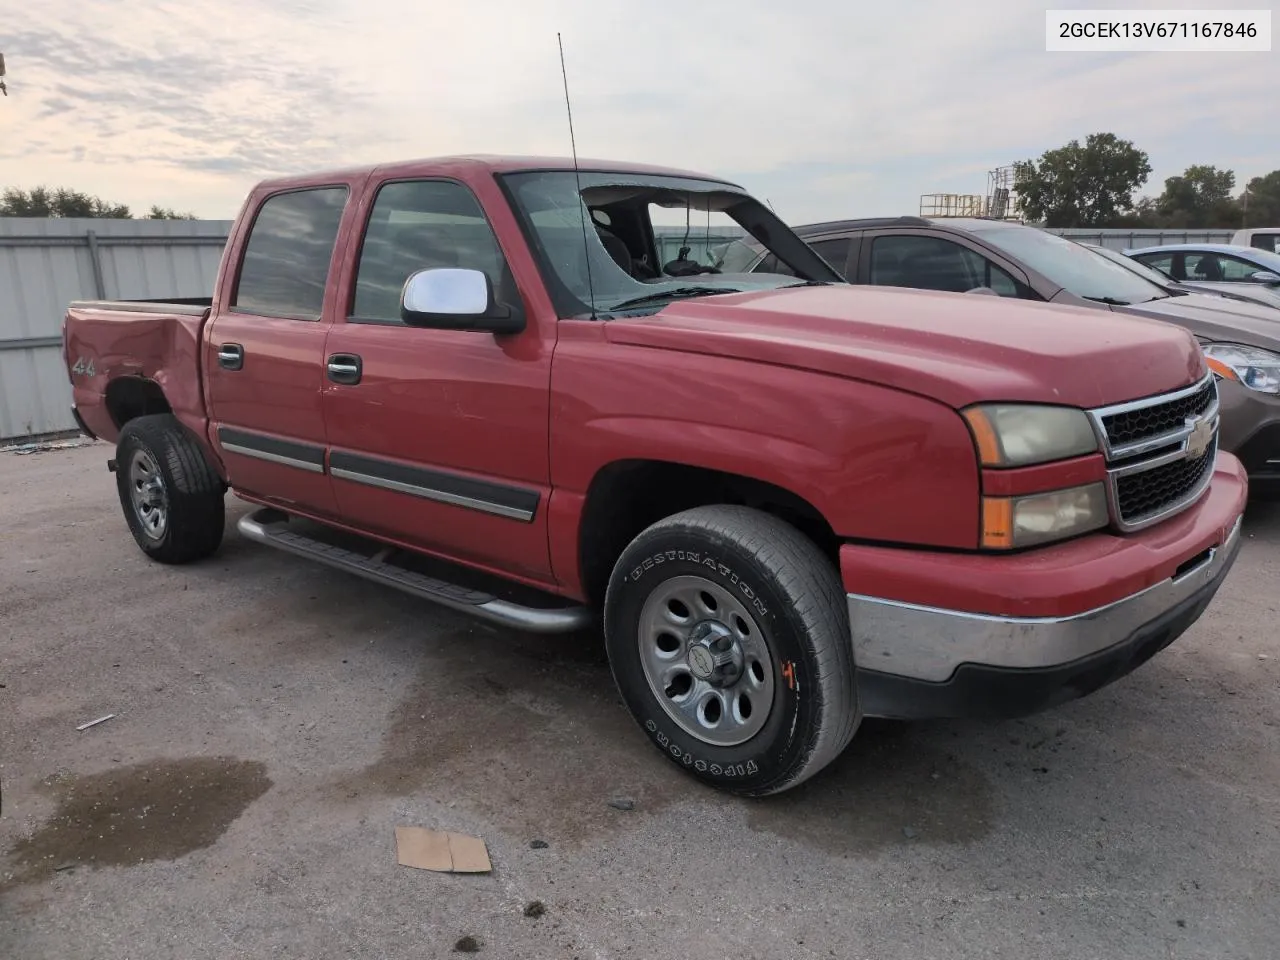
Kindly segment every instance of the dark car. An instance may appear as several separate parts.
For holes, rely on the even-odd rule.
[[[999,220],[907,217],[831,221],[793,228],[830,264],[852,283],[906,287],[958,293],[984,293],[1059,304],[1082,305],[1171,322],[1190,330],[1200,341],[1219,382],[1222,448],[1238,455],[1247,466],[1253,490],[1280,493],[1280,311],[1241,300],[1171,289],[1115,262],[1080,243],[1022,224]],[[735,242],[724,254],[724,267],[755,272],[788,273],[787,269],[749,240]]]

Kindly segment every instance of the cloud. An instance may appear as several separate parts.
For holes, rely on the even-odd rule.
[[[464,152],[568,154],[569,143],[555,31],[562,30],[579,154],[703,169],[744,183],[793,221],[914,212],[922,192],[984,192],[987,170],[1106,129],[1150,152],[1155,170],[1149,190],[1193,161],[1236,168],[1240,183],[1278,164],[1280,137],[1260,127],[1259,109],[1280,71],[1271,54],[1051,54],[1044,51],[1044,10],[1020,0],[899,0],[887,5],[706,0],[694,7],[609,8],[584,0],[490,0],[446,7],[407,0],[112,0],[43,0],[8,12],[5,45],[11,96],[3,101],[5,174],[19,186],[58,180],[144,209],[154,203],[230,218],[255,179],[313,168]]]

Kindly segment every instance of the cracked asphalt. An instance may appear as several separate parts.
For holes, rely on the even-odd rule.
[[[216,558],[186,569],[150,564],[130,541],[105,464],[111,448],[96,444],[26,456],[0,452],[0,957],[16,960],[459,957],[459,949],[502,958],[839,958],[843,959],[1274,958],[1280,925],[1280,505],[1256,504],[1246,518],[1244,553],[1209,610],[1177,643],[1128,678],[1085,699],[1020,722],[866,723],[845,756],[801,789],[767,801],[741,801],[702,788],[660,758],[622,709],[596,641],[515,635],[240,539],[232,528],[248,505],[229,497],[228,537]],[[395,826],[412,825],[482,836],[495,866],[492,875],[442,875],[396,865]],[[78,733],[76,725],[110,714],[115,717]]]

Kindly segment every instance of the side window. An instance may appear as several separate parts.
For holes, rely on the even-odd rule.
[[[810,246],[831,266],[843,277],[847,274],[846,265],[851,244],[851,238],[846,237],[824,239],[813,242]]]
[[[476,198],[466,186],[450,181],[408,181],[384,184],[378,191],[366,230],[358,264],[350,315],[358,319],[400,323],[400,294],[409,276],[420,270],[443,267],[458,267],[479,270],[487,274],[499,300],[512,286],[498,242]]]
[[[1220,257],[1213,254],[1201,254],[1189,253],[1186,257],[1186,270],[1188,279],[1196,281],[1220,281],[1224,279]]]
[[[846,274],[845,268],[852,239],[848,237],[828,238],[811,242],[809,246],[843,276]],[[756,273],[771,273],[787,276],[795,276],[794,270],[778,259],[776,255],[768,254],[751,272]]]
[[[1222,270],[1222,277],[1224,281],[1241,282],[1249,282],[1249,277],[1265,268],[1253,263],[1228,256],[1219,257]]]
[[[260,208],[248,237],[232,306],[239,312],[311,320],[320,319],[333,251],[348,192],[346,187],[324,187],[281,194],[268,198]]]
[[[781,261],[773,254],[769,254],[750,272],[757,273],[771,273],[786,276],[795,276],[794,272],[791,268]]]
[[[1007,272],[980,255],[954,242],[940,238],[917,236],[884,236],[873,239],[869,283],[875,284],[962,293],[978,287],[989,287],[1001,296],[1018,297],[1023,289]]]
[[[1174,277],[1174,256],[1171,252],[1167,254],[1152,254],[1146,255],[1136,258],[1142,263],[1171,277]]]

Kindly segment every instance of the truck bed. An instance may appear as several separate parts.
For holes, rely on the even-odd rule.
[[[212,307],[212,297],[200,297],[198,298],[176,298],[137,300],[84,300],[74,301],[69,304],[69,309],[74,310],[107,312],[123,312],[157,314],[169,314],[185,316],[204,316]]]
[[[118,438],[119,425],[131,415],[156,412],[171,412],[198,437],[204,438],[206,422],[202,388],[201,355],[203,325],[212,311],[212,297],[153,300],[83,300],[70,303],[63,324],[64,357],[72,386],[73,410],[85,433],[113,442]]]

